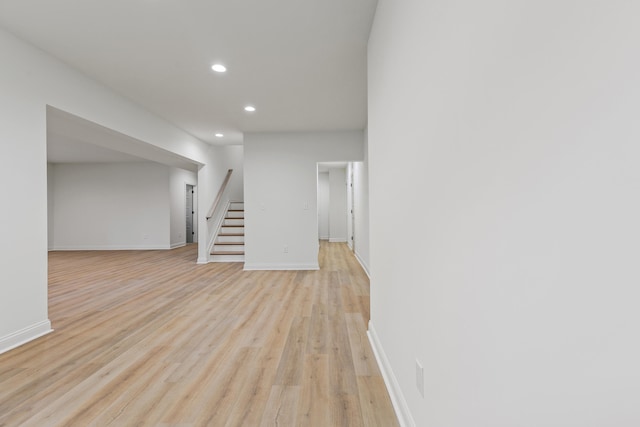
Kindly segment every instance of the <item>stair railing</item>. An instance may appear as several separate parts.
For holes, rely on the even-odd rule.
[[[223,181],[215,199],[214,200],[210,209],[206,217],[207,220],[211,219],[214,215],[214,213],[218,206],[222,198],[224,192],[227,186],[233,172],[233,169],[229,169]]]

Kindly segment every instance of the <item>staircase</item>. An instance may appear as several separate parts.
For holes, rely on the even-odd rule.
[[[214,262],[244,262],[244,202],[230,202],[229,207],[226,213],[212,249],[210,261]]]

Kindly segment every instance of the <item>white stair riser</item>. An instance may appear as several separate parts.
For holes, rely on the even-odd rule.
[[[210,259],[213,262],[244,262],[244,255],[212,255]]]
[[[229,218],[233,218],[244,219],[244,212],[227,212],[227,215],[225,215]]]
[[[221,233],[244,233],[244,227],[222,227],[221,229]]]
[[[234,210],[244,210],[244,202],[230,202],[229,209]]]
[[[221,236],[219,235],[217,239],[218,242],[227,242],[244,243],[244,236]]]
[[[223,227],[225,225],[244,225],[244,219],[233,219],[225,218],[223,223]]]
[[[222,245],[214,244],[213,251],[244,251],[244,244],[230,245]]]

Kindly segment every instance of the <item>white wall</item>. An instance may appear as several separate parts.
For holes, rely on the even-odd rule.
[[[318,269],[317,162],[363,160],[362,131],[349,132],[286,133],[246,133],[244,141],[244,163],[245,229],[245,269]],[[283,252],[286,245],[289,252]]]
[[[369,189],[367,143],[367,136],[365,132],[365,161],[352,163],[353,171],[354,198],[353,203],[355,221],[354,228],[354,252],[367,274],[370,274],[369,235]]]
[[[53,165],[47,162],[47,230],[48,234],[47,239],[48,244],[47,245],[48,249],[52,248],[54,237],[54,225],[53,220],[54,216],[53,193],[54,189],[53,184]]]
[[[234,146],[226,146],[216,147],[217,154],[224,163],[223,168],[234,170],[226,191],[230,200],[235,201],[242,201],[244,198],[244,148],[241,144]]]
[[[346,168],[331,168],[329,171],[329,176],[330,192],[329,196],[330,200],[329,225],[329,238],[330,242],[347,242],[347,203],[346,172]]]
[[[639,2],[545,0],[533,2],[452,0],[421,1],[380,0],[369,44],[369,128],[371,256],[371,336],[386,359],[385,367],[404,419],[423,427],[600,426],[640,426],[640,342],[638,338],[640,287],[640,196],[640,128],[637,120],[640,109]],[[411,239],[398,238],[398,228],[388,224],[399,208],[411,218]],[[418,394],[415,378],[415,358],[424,364],[425,396]]]
[[[4,62],[0,70],[0,117],[4,118],[0,131],[0,181],[20,184],[21,191],[11,193],[11,204],[21,209],[0,209],[3,245],[0,255],[0,352],[50,331],[47,309],[47,210],[46,133],[46,106],[51,105],[67,112],[94,122],[204,165],[199,169],[199,185],[215,187],[217,174],[212,161],[213,152],[209,146],[141,108],[126,99],[4,31],[0,29],[0,49]],[[207,205],[213,198],[202,194],[199,200]],[[211,184],[200,178],[200,175],[213,178]]]
[[[318,207],[318,233],[319,239],[328,240],[329,238],[329,209],[330,201],[329,196],[330,192],[329,179],[329,172],[318,172]]]
[[[186,245],[186,185],[197,186],[197,174],[183,169],[171,167],[169,168],[170,224],[170,246],[173,248]],[[194,191],[194,217],[193,221],[194,241],[197,241],[197,187]]]
[[[53,240],[49,243],[52,250],[92,250],[165,249],[169,248],[169,201],[169,167],[149,162],[133,163],[111,163],[51,164],[52,174],[53,220]]]

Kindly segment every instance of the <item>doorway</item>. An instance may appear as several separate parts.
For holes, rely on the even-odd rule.
[[[318,229],[319,240],[329,240],[329,242],[343,242],[345,243],[349,241],[348,235],[351,223],[348,215],[348,211],[347,170],[347,162],[320,162],[317,169],[318,181],[317,179]]]
[[[195,213],[194,202],[194,186],[187,184],[186,187],[186,207],[185,211],[186,217],[186,230],[185,235],[187,244],[194,243],[194,238],[195,234],[194,227],[194,217]]]
[[[355,254],[355,226],[356,228],[355,219],[355,199],[354,178],[353,163],[349,162],[347,169],[347,200],[348,222],[348,245]]]

